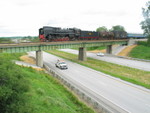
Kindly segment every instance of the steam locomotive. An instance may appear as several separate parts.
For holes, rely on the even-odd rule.
[[[44,26],[44,27],[39,29],[39,37],[40,41],[44,42],[46,41],[50,42],[55,41],[67,41],[84,40],[111,40],[122,39],[126,39],[127,37],[127,32],[121,31],[113,31],[109,32],[105,31],[101,32],[91,31],[84,31],[80,29],[75,28],[71,28],[63,29],[59,27],[54,27]]]

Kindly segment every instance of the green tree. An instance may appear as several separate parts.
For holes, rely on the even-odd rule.
[[[148,39],[147,43],[150,47],[150,2],[149,0],[146,4],[146,8],[142,8],[143,13],[142,11],[144,19],[141,23],[140,22],[141,27],[144,31],[144,34],[147,35]]]
[[[96,29],[97,32],[108,31],[108,29],[104,26],[100,27]]]
[[[115,25],[117,26],[111,26],[113,27],[109,30],[112,31],[125,31],[125,28],[124,27],[120,25]]]

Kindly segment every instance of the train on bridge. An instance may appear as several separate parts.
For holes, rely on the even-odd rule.
[[[70,41],[87,40],[112,40],[123,39],[127,39],[127,32],[121,31],[113,31],[109,32],[105,31],[101,32],[91,31],[84,31],[80,29],[75,28],[71,28],[63,29],[59,27],[54,27],[44,26],[44,27],[39,29],[39,37],[40,41],[44,42],[48,41],[46,42],[61,41]]]

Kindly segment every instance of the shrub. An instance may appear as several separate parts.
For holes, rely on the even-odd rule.
[[[147,46],[147,42],[141,41],[139,41],[138,44],[139,45]]]
[[[10,61],[10,59],[3,57],[5,56],[0,56],[0,112],[3,113],[16,113],[20,111],[24,112],[27,111],[23,109],[25,109],[25,99],[24,93],[29,89],[27,80],[24,77],[25,75],[21,70],[19,66],[17,66]],[[24,107],[20,107],[23,106],[24,106]]]

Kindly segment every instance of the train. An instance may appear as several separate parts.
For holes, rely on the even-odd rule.
[[[66,28],[66,29],[59,27],[44,26],[44,27],[39,29],[39,38],[41,42],[49,42],[66,41],[71,41],[88,40],[112,40],[123,39],[127,39],[127,32],[123,31],[108,31],[110,32],[106,31],[99,32],[93,31],[87,31],[76,28]]]

